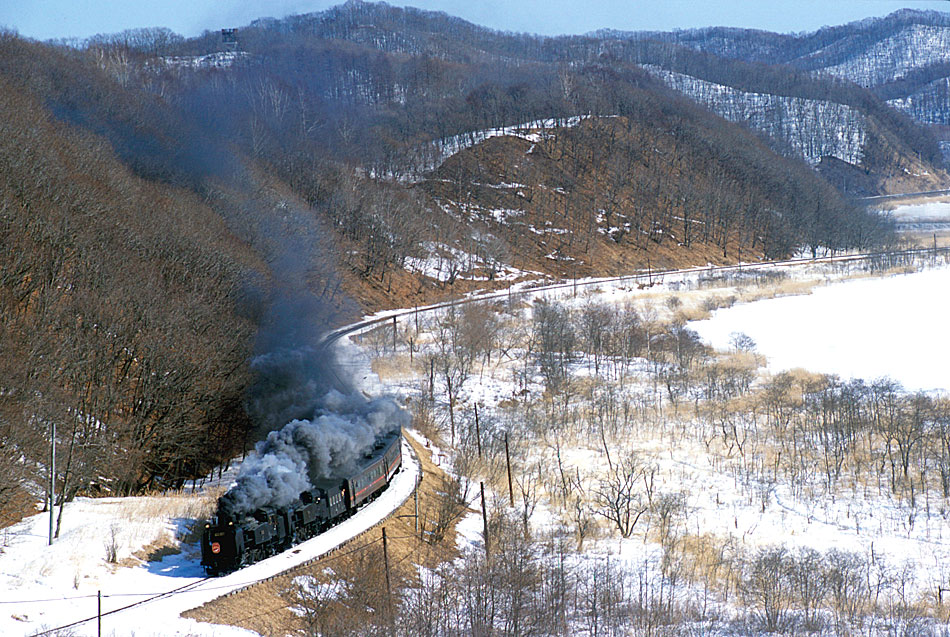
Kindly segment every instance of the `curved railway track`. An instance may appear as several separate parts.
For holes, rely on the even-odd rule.
[[[842,263],[868,261],[875,259],[893,259],[904,257],[950,254],[950,247],[940,247],[865,253],[815,258],[800,258],[722,266],[708,266],[679,269],[657,270],[593,279],[560,281],[533,287],[495,291],[459,299],[391,312],[332,330],[323,337],[319,345],[326,348],[345,336],[422,312],[433,311],[450,307],[501,299],[524,298],[552,291],[580,288],[616,282],[624,283],[629,282],[645,287],[652,286],[666,277],[674,275],[711,274],[749,271],[827,263]]]

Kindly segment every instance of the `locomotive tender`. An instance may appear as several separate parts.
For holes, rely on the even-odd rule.
[[[280,552],[325,530],[337,522],[353,514],[359,506],[375,498],[387,486],[401,466],[401,430],[397,429],[378,438],[373,448],[365,454],[355,472],[346,478],[321,480],[299,495],[298,500],[284,508],[270,507],[259,509],[236,520],[219,506],[217,515],[206,526],[201,539],[202,558],[201,563],[210,576],[232,571]]]

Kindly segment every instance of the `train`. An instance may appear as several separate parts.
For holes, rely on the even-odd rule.
[[[402,465],[402,431],[398,429],[377,438],[374,447],[365,454],[352,474],[340,479],[319,480],[287,507],[266,507],[236,518],[224,507],[219,506],[216,514],[205,526],[201,539],[202,565],[209,577],[228,573],[281,552],[298,543],[315,536],[351,515],[361,506],[377,497],[390,483]]]

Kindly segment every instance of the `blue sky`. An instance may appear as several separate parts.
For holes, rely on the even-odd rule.
[[[950,0],[892,1],[886,0],[664,0],[396,0],[389,3],[398,6],[408,4],[426,9],[444,11],[476,23],[497,29],[545,34],[583,33],[601,28],[632,30],[665,30],[719,25],[756,28],[780,32],[810,31],[827,25],[835,25],[871,16],[881,16],[904,7],[950,12]],[[258,17],[277,17],[323,10],[340,2],[329,0],[0,0],[0,25],[16,30],[23,36],[42,40],[67,37],[86,37],[99,33],[114,33],[128,28],[163,26],[186,36],[196,35],[207,29],[215,30],[224,27],[239,27]]]

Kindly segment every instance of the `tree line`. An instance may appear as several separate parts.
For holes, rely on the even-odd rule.
[[[0,262],[0,431],[0,471],[5,476],[0,511],[39,493],[48,480],[50,444],[55,443],[58,458],[55,486],[59,505],[80,493],[117,495],[180,486],[187,478],[203,474],[215,460],[231,456],[247,425],[242,406],[253,327],[244,309],[243,282],[251,273],[263,271],[258,258],[244,250],[219,217],[189,191],[162,188],[133,174],[100,138],[62,124],[24,84],[39,79],[6,74],[0,76]],[[0,39],[0,58],[9,63],[22,47],[42,54],[43,50],[6,37]]]

